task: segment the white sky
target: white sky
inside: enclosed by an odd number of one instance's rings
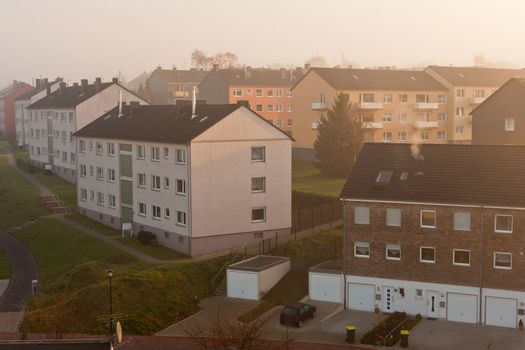
[[[343,52],[347,60],[363,66],[383,65],[410,66],[432,63],[436,64],[471,65],[475,54],[483,54],[488,61],[500,64],[507,63],[520,67],[525,67],[525,23],[523,19],[525,1],[521,0],[310,0],[63,0],[0,0],[0,87],[14,78],[31,82],[32,78],[63,76],[71,81],[99,76],[107,80],[121,71],[128,80],[155,66],[189,68],[191,52],[197,48],[211,54],[221,51],[233,51],[238,55],[239,61],[255,67],[275,63],[302,65],[310,56],[321,55],[332,65],[339,63]]]

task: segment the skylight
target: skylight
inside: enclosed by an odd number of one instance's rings
[[[360,79],[355,75],[353,75],[353,79],[358,80]]]
[[[464,78],[464,75],[461,73],[459,73],[459,76],[462,78]]]
[[[207,120],[208,118],[208,116],[205,116],[198,121],[201,123]]]
[[[400,176],[400,180],[403,181],[407,180],[409,173],[407,172],[402,172]]]
[[[415,81],[417,79],[413,76],[410,76],[411,79]]]
[[[392,175],[392,171],[381,171],[378,175],[376,179],[376,183],[381,184],[387,184],[390,182]]]

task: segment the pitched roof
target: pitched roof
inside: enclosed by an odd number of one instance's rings
[[[88,84],[85,89],[85,91],[81,85],[63,87],[64,90],[58,89],[49,95],[35,102],[27,107],[29,109],[54,108],[70,108],[74,107],[114,84],[113,82],[101,83],[99,90],[95,84]]]
[[[199,103],[196,107],[196,116],[192,119],[192,105],[179,106],[175,105],[141,105],[132,107],[128,105],[123,106],[122,116],[118,118],[118,106],[106,113],[75,133],[76,136],[109,139],[113,139],[182,144],[187,143],[233,112],[241,106],[237,104],[209,105]]]
[[[157,75],[167,82],[188,82],[199,83],[205,78],[209,71],[197,70],[185,70],[171,69],[167,70],[161,69],[155,69],[148,78],[153,75]]]
[[[26,100],[30,99],[32,97],[38,93],[46,89],[48,87],[46,86],[51,86],[55,84],[58,84],[62,81],[57,78],[57,79],[41,86],[42,87],[36,87],[29,91],[24,94],[21,95],[15,99],[15,101]]]
[[[26,83],[18,81],[13,81],[13,84],[7,86],[0,90],[0,98],[3,98],[16,92],[19,88],[24,87],[30,87],[30,85]]]
[[[423,160],[417,160],[412,156],[410,144],[368,144],[364,145],[341,193],[341,198],[353,199],[419,202],[476,205],[485,205],[519,207],[525,207],[525,183],[522,179],[525,172],[525,146],[428,144],[420,145],[420,154]],[[392,175],[390,180],[383,184],[376,183],[380,171],[391,171]],[[408,173],[406,180],[400,180],[403,172]]]
[[[482,86],[491,87],[500,86],[510,79],[519,76],[525,77],[525,69],[519,69],[488,68],[482,67],[459,67],[437,66],[429,66],[427,67],[433,70],[454,86],[477,86],[484,87]]]
[[[230,85],[240,85],[247,86],[251,85],[266,86],[287,86],[294,85],[304,74],[302,68],[297,68],[292,70],[288,69],[276,69],[254,68],[247,67],[242,69],[220,69],[211,71],[208,76],[216,75]]]

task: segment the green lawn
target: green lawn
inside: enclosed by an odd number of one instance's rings
[[[10,278],[11,274],[11,269],[9,261],[6,256],[2,250],[0,250],[0,279],[6,279]]]
[[[120,236],[121,234],[120,230],[115,229],[93,220],[77,212],[75,213],[67,214],[65,217],[82,225],[92,229],[102,234],[109,236]]]
[[[166,247],[159,245],[148,245],[140,243],[136,237],[127,237],[123,238],[119,238],[119,241],[129,246],[146,254],[155,258],[164,260],[179,259],[189,258],[188,256],[170,249]]]
[[[319,169],[314,165],[316,164],[303,160],[293,159],[292,166],[292,187],[294,191],[308,192],[313,193],[320,194],[336,198],[339,197],[340,192],[346,180],[345,178],[333,178],[322,175]]]

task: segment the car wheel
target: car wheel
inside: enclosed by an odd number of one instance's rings
[[[300,320],[298,323],[298,328],[301,328],[303,324],[302,320],[301,322]]]

